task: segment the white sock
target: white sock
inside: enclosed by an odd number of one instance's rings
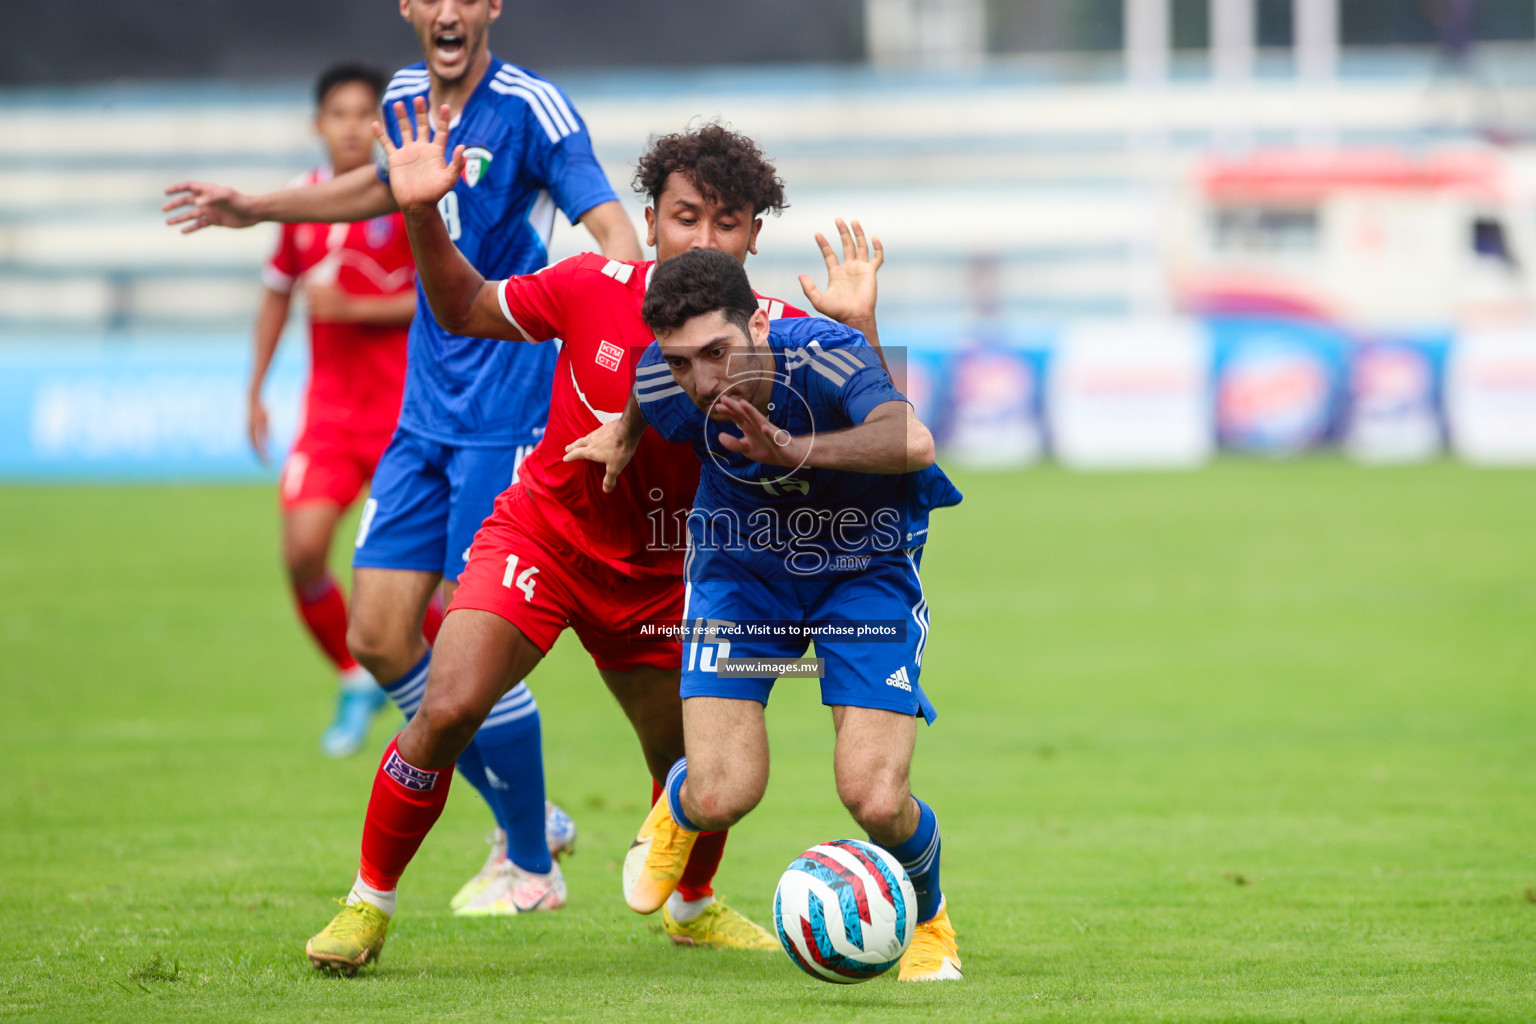
[[[345,902],[349,905],[355,905],[359,903],[367,903],[376,907],[393,918],[396,910],[396,890],[385,891],[374,889],[366,885],[359,874]]]
[[[339,673],[339,684],[342,689],[367,689],[377,686],[372,676],[360,664]]]
[[[679,892],[675,891],[668,897],[667,908],[672,917],[680,923],[686,923],[695,919],[714,902],[714,895],[709,895],[693,901],[684,900]]]

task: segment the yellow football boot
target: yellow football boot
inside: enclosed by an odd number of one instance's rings
[[[907,951],[901,958],[898,981],[934,981],[963,980],[955,930],[950,922],[945,901],[933,919],[916,925],[913,938]]]
[[[663,795],[652,808],[624,860],[622,879],[625,900],[632,909],[641,914],[650,914],[661,908],[679,883],[698,833],[681,828],[671,817],[667,798]]]
[[[722,899],[717,898],[696,917],[686,922],[678,922],[667,907],[663,907],[663,923],[665,931],[673,943],[691,946],[703,946],[720,949],[777,950],[780,944],[769,932],[734,909],[726,906]]]
[[[311,938],[306,945],[306,954],[316,969],[336,971],[352,977],[360,967],[378,958],[385,941],[390,915],[369,903],[360,902],[355,904],[343,904],[342,909],[323,930]]]

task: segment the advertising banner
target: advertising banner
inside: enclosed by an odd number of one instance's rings
[[[949,361],[948,414],[941,433],[947,456],[958,465],[976,468],[1004,468],[1024,466],[1037,461],[1044,456],[1045,440],[1041,411],[1044,353],[992,346],[980,346],[955,353]]]
[[[1307,321],[1260,318],[1217,318],[1208,323],[1215,346],[1216,400],[1216,430],[1220,446],[1239,452],[1277,458],[1300,454],[1332,438],[1344,403],[1346,338],[1336,327]]]
[[[1456,455],[1472,463],[1492,465],[1536,465],[1536,324],[1493,329],[1469,329],[1460,338],[1450,354],[1446,374],[1446,410],[1451,443]]]
[[[1407,340],[1365,339],[1351,346],[1348,371],[1348,400],[1342,438],[1343,450],[1352,458],[1365,463],[1380,464],[1422,461],[1435,457],[1443,448],[1442,370],[1449,337]]]
[[[1047,457],[1083,469],[1198,467],[1220,448],[1264,458],[1284,458],[1330,444],[1361,463],[1399,463],[1434,458],[1448,445],[1461,459],[1480,464],[1536,465],[1536,326],[1390,336],[1348,337],[1341,329],[1313,322],[1247,317],[1209,320],[1098,320],[1073,323],[1058,333],[1036,325],[986,339],[971,331],[887,330],[886,356],[897,384],[935,435],[946,463],[957,467],[999,469],[1029,466]],[[246,392],[250,356],[245,338],[222,336],[180,342],[9,340],[0,345],[0,480],[222,480],[271,478],[296,433],[307,361],[302,330],[294,330],[280,350],[264,391],[272,427],[270,468],[257,462],[246,437]]]
[[[883,350],[895,385],[911,403],[917,416],[938,436],[943,428],[942,419],[946,416],[949,388],[946,360],[940,353],[886,345]]]
[[[1205,330],[1192,321],[1094,321],[1075,324],[1064,332],[1050,360],[1046,404],[1055,453],[1062,463],[1075,468],[1171,468],[1199,466],[1210,458],[1214,451],[1210,386],[1211,349]]]
[[[246,437],[246,398],[250,356],[244,346],[229,339],[209,339],[206,343],[138,344],[108,342],[73,344],[35,342],[0,345],[0,476],[12,479],[253,479],[269,474],[255,458]],[[305,369],[303,346],[294,337],[284,346],[269,376],[265,392],[272,433],[270,448],[274,464],[280,461],[295,436]]]

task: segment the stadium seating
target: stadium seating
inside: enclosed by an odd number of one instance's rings
[[[1134,298],[1133,262],[1148,255],[1159,202],[1175,196],[1192,156],[1243,127],[1247,138],[1422,139],[1435,129],[1421,79],[1388,76],[1350,80],[1323,103],[1285,79],[1263,82],[1245,97],[1214,92],[1203,80],[1176,84],[1161,97],[1132,98],[1115,81],[1043,81],[1016,68],[982,72],[916,75],[853,70],[744,71],[597,77],[561,76],[589,123],[609,175],[626,195],[632,160],[652,132],[678,129],[699,117],[721,117],[755,136],[778,161],[793,206],[770,230],[752,273],[761,290],[798,296],[794,275],[818,267],[810,236],[840,215],[860,217],[897,255],[882,277],[882,303],[896,313],[946,313],[989,302],[1016,314],[1048,317],[1125,311]],[[245,88],[217,83],[203,87],[117,86],[10,96],[12,129],[0,161],[0,331],[244,331],[255,300],[257,268],[271,237],[270,228],[182,237],[159,223],[160,189],[182,177],[222,181],[252,190],[276,187],[317,160],[303,85]],[[554,256],[585,246],[585,234],[560,227]],[[1143,129],[1161,118],[1168,132],[1152,136]],[[980,261],[996,270],[991,276],[969,273]],[[991,294],[977,294],[977,277],[990,281]]]

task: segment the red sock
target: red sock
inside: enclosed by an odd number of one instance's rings
[[[677,890],[681,898],[690,902],[713,895],[712,881],[722,860],[728,831],[701,832],[695,842]],[[653,779],[652,806],[661,797],[664,787]]]
[[[694,844],[677,889],[682,899],[692,901],[713,895],[712,881],[720,865],[728,836],[728,831],[701,832]]]
[[[436,640],[442,624],[445,612],[445,604],[441,589],[435,589],[426,610],[423,626],[423,635],[430,645],[435,645]]]
[[[347,622],[347,608],[345,598],[331,575],[327,573],[309,584],[293,586],[293,590],[299,613],[318,645],[339,671],[346,671],[358,666],[346,644]]]
[[[361,848],[360,876],[366,885],[382,891],[392,891],[425,837],[440,815],[445,804],[453,772],[452,767],[434,771],[421,770],[410,765],[398,754],[396,741],[391,740],[375,778],[365,820]]]

